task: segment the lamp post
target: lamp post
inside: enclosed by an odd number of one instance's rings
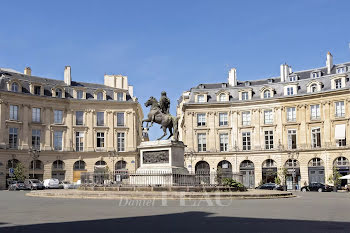
[[[33,170],[32,172],[33,178],[34,180],[35,172],[35,164],[37,163],[35,163],[38,158],[39,158],[40,154],[40,150],[38,150],[34,148],[30,148],[28,151],[29,154],[33,160]]]
[[[293,191],[297,190],[295,188],[295,183],[296,173],[294,161],[297,161],[299,154],[299,152],[290,152],[288,153],[288,157],[292,162],[292,187]]]
[[[190,150],[186,155],[186,157],[190,159],[191,165],[191,175],[193,172],[193,161],[195,160],[196,156],[192,150]]]
[[[113,164],[112,171],[113,177],[113,181],[114,183],[115,175],[115,159],[118,158],[119,155],[118,154],[116,150],[115,150],[108,152],[108,156],[110,160],[112,160]]]

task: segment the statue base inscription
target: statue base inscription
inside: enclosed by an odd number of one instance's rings
[[[175,181],[171,180],[169,182],[169,177],[173,177],[172,174],[178,174],[182,175],[189,174],[188,170],[184,166],[184,150],[185,146],[182,141],[165,140],[159,141],[147,141],[141,142],[140,146],[138,147],[140,151],[140,167],[136,170],[136,174],[130,176],[130,183],[136,185],[146,185],[145,181],[149,185],[161,185],[168,184],[173,186]]]

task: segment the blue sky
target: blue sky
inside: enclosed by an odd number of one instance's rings
[[[307,69],[325,65],[326,52],[331,50],[335,63],[350,61],[350,31],[348,30],[350,1],[315,0],[311,1],[235,1],[216,0],[210,1],[201,0],[173,1],[167,0],[153,1],[149,0],[107,1],[13,1],[1,1],[0,40],[0,67],[9,67],[23,72],[24,66],[31,66],[33,75],[63,79],[64,65],[71,65],[73,80],[103,83],[103,74],[121,74],[129,76],[129,83],[134,85],[134,92],[142,105],[149,96],[153,95],[159,98],[160,92],[165,89],[172,102],[172,113],[175,114],[176,102],[182,92],[200,83],[226,82],[229,68],[236,67],[238,80],[254,80],[279,75],[279,65],[286,62],[296,70]]]

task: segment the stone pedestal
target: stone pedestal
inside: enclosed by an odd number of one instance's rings
[[[136,171],[135,175],[130,175],[130,183],[136,185],[174,185],[179,179],[183,179],[189,172],[184,166],[184,150],[185,146],[182,141],[162,140],[157,141],[147,141],[141,142],[140,146],[138,147],[140,151],[140,167]]]

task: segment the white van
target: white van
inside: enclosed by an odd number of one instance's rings
[[[47,188],[59,188],[59,180],[54,178],[50,179],[45,179],[43,182],[44,187]]]

